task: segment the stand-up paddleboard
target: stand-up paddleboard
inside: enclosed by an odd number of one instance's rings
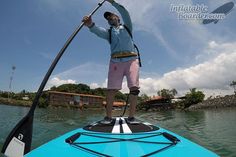
[[[153,125],[146,122],[139,122],[135,124],[127,124],[126,118],[122,117],[114,118],[112,123],[108,125],[105,125],[98,122],[95,122],[89,125],[70,132],[43,145],[39,147],[25,155],[25,157],[49,157],[53,156],[60,157],[94,157],[98,156],[103,157],[124,157],[128,156],[133,157],[149,156],[168,157],[219,157],[218,155],[210,151],[205,148],[190,141],[176,134],[162,128]]]

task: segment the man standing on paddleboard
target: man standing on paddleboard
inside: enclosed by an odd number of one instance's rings
[[[127,10],[121,5],[113,0],[105,0],[112,4],[118,11],[120,13],[123,20],[124,24],[121,24],[119,16],[114,13],[108,12],[104,12],[104,17],[107,21],[110,26],[110,29],[106,29],[101,27],[96,26],[95,24],[89,16],[85,16],[83,19],[84,24],[88,27],[91,32],[97,35],[97,36],[106,40],[110,43],[111,56],[110,61],[108,76],[108,82],[107,87],[108,91],[107,94],[106,117],[100,123],[106,124],[110,124],[112,121],[112,109],[115,95],[122,87],[122,82],[125,75],[127,79],[127,84],[130,91],[130,95],[129,97],[130,103],[129,116],[127,120],[128,123],[135,123],[135,119],[134,116],[136,108],[137,103],[137,99],[139,92],[139,66],[138,53],[136,52],[134,44],[132,38],[132,29],[133,31],[131,19]]]

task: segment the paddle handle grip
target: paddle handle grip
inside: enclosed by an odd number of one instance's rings
[[[74,143],[74,141],[78,139],[81,135],[80,133],[77,133],[73,135],[65,140],[65,142],[70,144]]]
[[[180,140],[176,137],[166,132],[163,132],[163,136],[175,144],[177,144]]]

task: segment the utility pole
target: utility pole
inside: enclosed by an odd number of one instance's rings
[[[15,68],[16,70],[16,66],[13,65],[12,68],[12,72],[10,78],[9,88],[8,97],[8,102],[10,99],[10,94],[12,91],[12,84]]]

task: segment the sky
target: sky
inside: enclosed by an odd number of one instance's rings
[[[133,32],[134,40],[140,50],[143,68],[142,66],[140,70],[140,91],[150,96],[156,95],[158,90],[165,89],[176,89],[179,96],[183,95],[192,88],[196,88],[202,91],[208,96],[212,96],[233,94],[233,88],[229,86],[232,81],[236,79],[236,35],[236,13],[235,8],[223,19],[216,24],[203,25],[199,19],[179,19],[177,11],[171,11],[171,5],[180,6],[178,5],[190,6],[205,5],[209,13],[230,0],[177,0],[147,0],[143,1],[139,0],[118,0],[116,1],[126,7],[130,14],[133,24]],[[88,15],[98,4],[99,0],[42,0],[38,1],[26,0],[2,0],[0,8],[0,90],[19,92],[23,90],[30,91],[37,91],[50,65],[66,41],[75,29],[79,26],[84,15]],[[107,74],[110,55],[109,46],[108,42],[99,38],[90,32],[87,27],[83,27],[69,46],[54,70],[45,88],[48,89],[53,86],[58,86],[65,83],[84,83],[88,85],[92,88],[102,87],[106,87],[107,83]],[[96,25],[109,28],[107,23],[103,16],[104,11],[116,11],[109,3],[105,3],[95,14],[92,18]],[[124,79],[122,92],[129,92],[126,83],[126,79]],[[12,78],[11,88],[9,88],[11,76]],[[16,70],[11,70],[14,65]]]

